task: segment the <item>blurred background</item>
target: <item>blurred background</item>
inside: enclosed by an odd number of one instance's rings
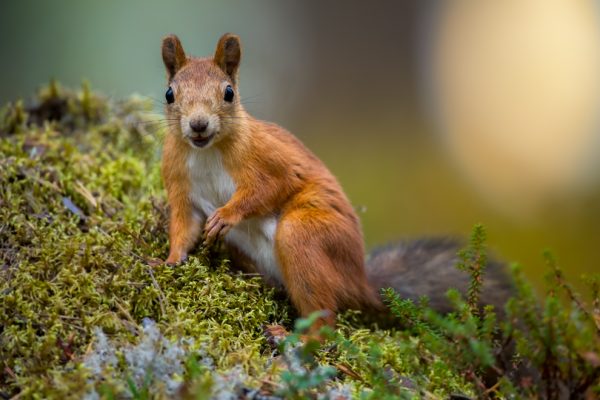
[[[72,87],[87,78],[95,89],[117,98],[138,93],[162,100],[166,88],[165,75],[160,55],[160,39],[168,33],[178,33],[188,54],[211,55],[221,34],[230,31],[241,35],[244,50],[239,89],[250,113],[288,128],[320,156],[339,178],[352,201],[360,210],[368,247],[397,239],[433,235],[468,235],[473,224],[481,221],[488,229],[490,246],[501,258],[523,264],[526,274],[541,288],[546,270],[540,251],[550,247],[570,278],[600,271],[600,119],[600,4],[597,0],[579,1],[508,0],[499,2],[413,0],[372,2],[356,1],[213,1],[38,1],[0,2],[0,103],[28,96],[52,77]]]

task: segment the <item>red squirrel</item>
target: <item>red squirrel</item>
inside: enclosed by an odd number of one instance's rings
[[[242,258],[270,281],[284,287],[294,305],[303,317],[321,309],[329,312],[322,322],[334,326],[336,313],[347,308],[380,311],[384,308],[378,292],[383,287],[393,286],[402,296],[414,298],[426,293],[435,300],[442,297],[448,287],[466,288],[468,279],[454,268],[456,244],[448,241],[426,241],[403,244],[377,252],[367,266],[359,218],[337,180],[322,162],[293,135],[278,125],[256,119],[247,113],[240,101],[238,75],[241,56],[240,38],[233,34],[224,34],[218,42],[214,56],[205,58],[187,57],[178,36],[168,35],[162,41],[162,56],[167,73],[166,116],[170,126],[165,140],[162,159],[162,175],[170,207],[170,251],[166,263],[173,264],[181,263],[200,238],[208,245],[221,237],[234,255]],[[488,302],[495,304],[506,297],[507,287],[505,279],[500,279],[483,293],[492,293]],[[421,290],[425,280],[430,286],[429,290]]]

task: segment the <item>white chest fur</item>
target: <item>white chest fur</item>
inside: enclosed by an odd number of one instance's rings
[[[213,214],[216,209],[224,205],[231,197],[235,191],[236,187],[232,179],[223,166],[221,153],[216,149],[210,148],[203,151],[192,151],[188,158],[187,163],[190,176],[191,186],[191,199],[194,205],[207,217]]]
[[[211,216],[217,208],[221,207],[227,203],[235,191],[236,187],[234,181],[224,168],[220,151],[214,147],[198,151],[192,151],[188,158],[187,162],[191,183],[191,191],[190,195],[193,205],[206,217]],[[274,239],[278,220],[274,217],[258,217],[244,220],[231,230],[225,237],[226,243],[231,244],[246,254],[254,263],[261,273],[262,273],[282,284],[281,274],[274,250]]]

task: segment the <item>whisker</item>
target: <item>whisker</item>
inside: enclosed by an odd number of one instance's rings
[[[161,111],[151,110],[139,110],[134,112],[136,112],[136,113],[152,115],[164,115]]]
[[[149,125],[162,124],[170,124],[174,125],[178,124],[178,121],[168,121],[161,120],[157,121],[136,121],[136,123]]]
[[[166,121],[170,121],[175,122],[181,120],[178,118],[158,118],[154,119],[150,119],[140,120],[142,122],[155,122]]]
[[[177,118],[173,118],[169,119],[164,119],[146,120],[142,120],[145,122],[151,122],[166,121],[177,122],[180,120]]]
[[[261,93],[256,95],[241,97],[240,96],[239,101],[243,101],[251,99],[256,99],[262,97]]]
[[[140,97],[144,97],[148,99],[153,101],[154,102],[162,105],[166,105],[167,104],[166,101],[162,100],[160,100],[152,96],[146,95],[140,95]]]
[[[159,121],[161,122],[138,122],[131,125],[137,126],[141,126],[146,127],[151,129],[155,129],[167,127],[177,126],[177,124],[169,122]]]

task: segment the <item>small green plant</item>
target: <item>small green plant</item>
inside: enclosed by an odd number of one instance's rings
[[[314,312],[309,317],[296,320],[294,332],[283,340],[279,346],[285,368],[280,375],[282,386],[276,393],[281,396],[292,399],[299,399],[308,398],[312,395],[329,380],[336,375],[337,371],[334,367],[319,364],[315,355],[320,346],[318,338],[306,335],[313,326],[324,316],[323,312]],[[332,339],[334,334],[330,327],[324,326],[319,331],[320,337]]]
[[[522,378],[527,394],[542,394],[547,399],[576,398],[600,394],[600,332],[598,325],[600,315],[597,308],[588,306],[565,280],[562,271],[553,255],[547,250],[543,255],[550,270],[548,277],[548,291],[542,302],[538,302],[533,293],[530,286],[523,278],[520,267],[514,265],[514,273],[518,294],[507,306],[509,318],[517,323],[508,327],[516,341],[516,349],[522,361],[524,373]],[[594,286],[599,277],[595,276],[589,280],[593,304],[598,302],[597,292]]]
[[[315,335],[314,327],[323,315],[317,311],[305,319],[297,319],[294,331],[279,346],[284,368],[280,374],[280,388],[274,392],[284,398],[305,399],[319,398],[340,400],[352,398],[369,399],[410,399],[422,397],[442,398],[454,392],[471,393],[471,389],[452,372],[452,365],[439,360],[433,353],[419,350],[420,343],[403,332],[370,331],[365,329],[341,328],[335,331],[328,327],[321,327],[317,334],[324,343],[305,335],[308,331]],[[352,312],[347,317],[352,318]],[[346,316],[341,316],[342,322]]]
[[[383,295],[401,324],[423,343],[425,348],[448,362],[452,362],[457,371],[474,384],[480,397],[501,396],[510,394],[540,397],[548,399],[577,398],[600,393],[600,337],[598,303],[598,277],[588,278],[593,298],[593,306],[589,308],[565,280],[561,270],[553,256],[548,252],[543,253],[550,270],[548,292],[541,304],[523,277],[518,266],[512,268],[517,293],[506,305],[506,319],[498,324],[493,308],[487,306],[481,311],[479,300],[486,265],[485,244],[485,231],[481,225],[475,225],[468,247],[458,253],[460,260],[457,267],[470,274],[470,283],[465,300],[457,290],[449,290],[448,295],[455,311],[446,315],[441,315],[425,306],[426,302],[415,304],[411,300],[402,299],[390,289],[384,291]]]
[[[479,301],[483,282],[483,278],[487,264],[487,255],[485,247],[486,237],[486,232],[482,224],[476,224],[473,228],[468,246],[458,252],[459,260],[457,268],[468,273],[470,277],[470,281],[467,293],[467,304],[470,310],[470,314],[474,316],[479,315]]]

